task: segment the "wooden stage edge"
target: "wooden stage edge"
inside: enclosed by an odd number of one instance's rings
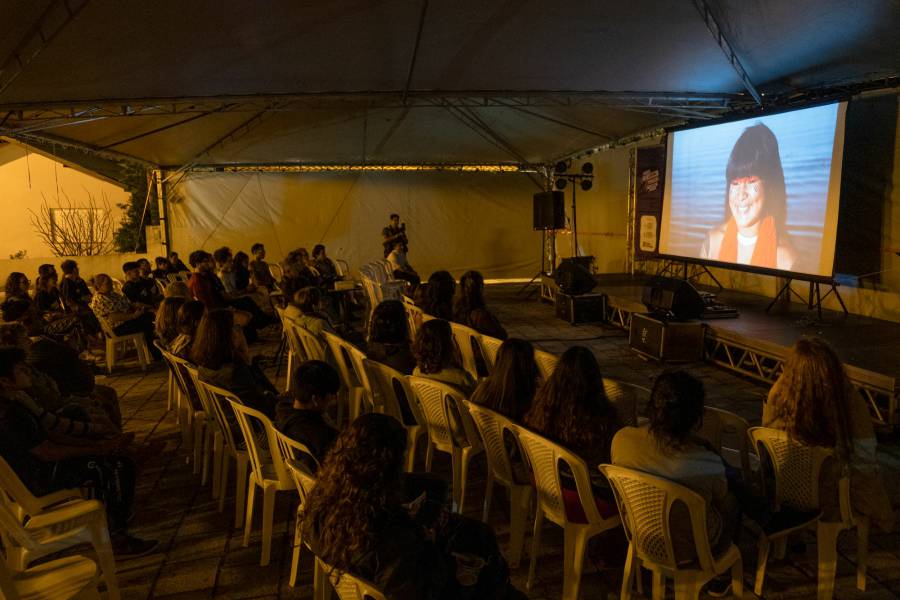
[[[816,320],[816,313],[797,303],[778,303],[769,314],[764,310],[772,299],[747,293],[725,290],[717,294],[718,300],[740,310],[739,318],[705,320],[704,359],[723,368],[769,383],[777,380],[790,347],[803,336],[816,335],[826,340],[838,353],[855,388],[867,400],[875,423],[888,426],[900,425],[898,379],[900,375],[900,324],[858,315],[845,316],[835,311],[823,311],[823,321]],[[593,293],[602,293],[606,298],[606,320],[608,324],[629,330],[632,314],[648,312],[640,300],[643,284],[647,277],[614,274],[598,276],[598,284]],[[555,282],[547,277],[542,283],[542,297],[550,300],[555,293]]]

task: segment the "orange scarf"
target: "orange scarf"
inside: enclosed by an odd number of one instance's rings
[[[756,266],[777,269],[777,233],[773,217],[767,215],[759,226],[757,241],[754,248],[750,264]],[[719,261],[737,263],[737,227],[733,216],[727,223],[719,254]]]

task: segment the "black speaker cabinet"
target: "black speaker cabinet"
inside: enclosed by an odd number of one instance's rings
[[[560,191],[536,192],[533,197],[533,230],[565,229],[565,208],[564,203],[565,199],[564,192]]]
[[[704,305],[702,299],[696,289],[688,281],[674,278],[657,276],[648,281],[642,290],[642,301],[649,311],[668,315],[675,319],[684,321],[698,318],[703,311]]]
[[[555,309],[557,318],[567,321],[573,325],[581,323],[600,322],[605,321],[606,313],[606,295],[599,293],[591,293],[574,296],[558,291],[555,296]]]
[[[637,314],[632,314],[629,339],[629,344],[632,349],[643,356],[663,361],[680,362],[698,361],[702,359],[705,328],[704,324],[699,322],[679,322],[667,321],[650,314]]]

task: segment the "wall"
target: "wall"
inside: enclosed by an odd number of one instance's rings
[[[29,210],[37,212],[45,201],[52,207],[58,206],[56,199],[66,193],[75,206],[86,206],[89,193],[100,205],[104,196],[109,204],[113,221],[113,230],[118,223],[122,212],[117,205],[128,200],[128,194],[121,188],[105,180],[95,177],[12,143],[0,143],[0,221],[3,225],[3,234],[0,238],[0,258],[4,259],[21,250],[25,250],[29,258],[53,257],[53,253],[35,231],[32,225]]]
[[[540,235],[532,230],[532,195],[538,188],[525,175],[451,172],[367,172],[269,173],[193,173],[170,191],[169,216],[173,249],[179,251],[185,260],[192,250],[202,248],[210,252],[223,245],[246,252],[255,241],[266,244],[270,260],[280,260],[288,251],[303,245],[309,250],[318,242],[326,245],[329,255],[349,261],[352,271],[369,261],[383,259],[381,231],[393,211],[406,223],[410,242],[409,261],[424,278],[437,269],[451,269],[455,276],[474,268],[489,278],[531,277],[540,269]]]

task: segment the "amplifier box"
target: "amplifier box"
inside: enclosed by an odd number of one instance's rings
[[[555,311],[557,317],[574,325],[580,323],[601,322],[606,320],[606,295],[601,293],[590,293],[573,296],[557,291],[555,295]]]
[[[705,330],[705,324],[698,322],[672,322],[650,314],[633,314],[631,320],[629,344],[632,349],[643,356],[652,358],[662,361],[675,361],[679,362],[700,361],[703,356],[703,345]]]

